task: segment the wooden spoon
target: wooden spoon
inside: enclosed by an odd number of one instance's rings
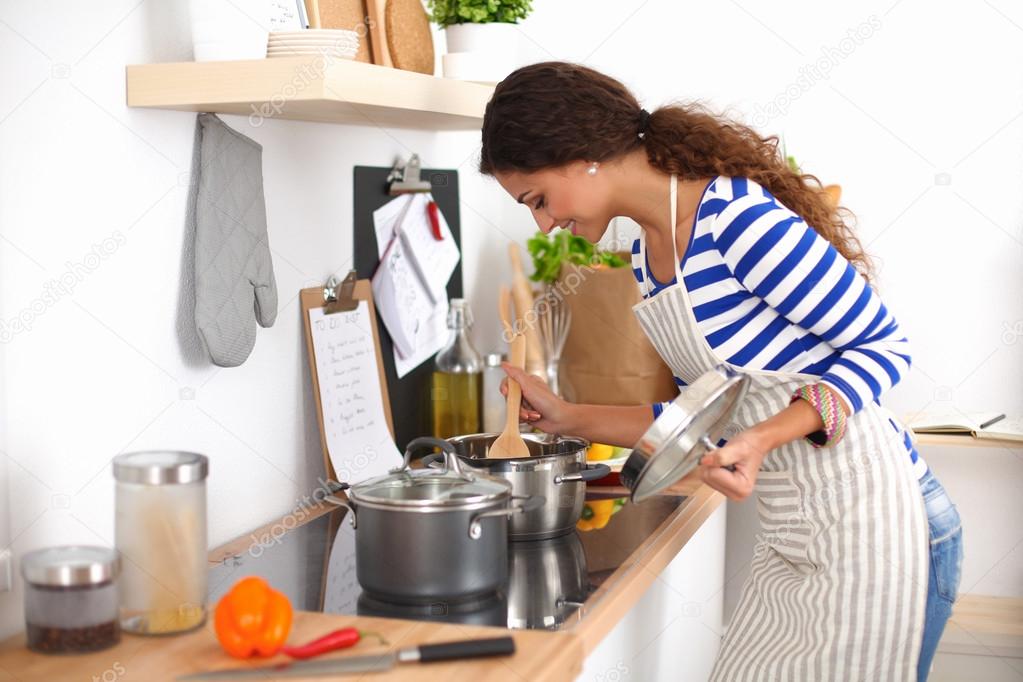
[[[518,316],[523,318],[533,307],[533,296],[529,281],[525,275],[520,253],[520,246],[513,241],[509,246],[509,256],[512,268],[513,281],[512,294]],[[546,367],[543,349],[535,322],[524,322],[521,326],[526,338],[526,372],[542,378],[546,378]]]
[[[509,377],[508,382],[506,424],[504,430],[490,446],[487,456],[491,458],[507,458],[530,457],[529,450],[519,431],[519,412],[521,404],[521,386]],[[524,369],[525,361],[525,337],[521,332],[515,333],[510,310],[510,295],[507,287],[502,287],[500,293],[500,314],[506,333],[511,335],[509,355],[509,364],[520,369]]]

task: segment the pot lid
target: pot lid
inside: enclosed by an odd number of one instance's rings
[[[412,441],[407,448],[403,465],[385,475],[352,485],[350,491],[350,496],[355,503],[370,503],[388,506],[422,508],[453,508],[508,499],[511,494],[511,483],[503,479],[463,470],[453,447],[445,441],[423,436]],[[410,465],[413,453],[417,450],[431,451],[435,448],[441,449],[444,455],[444,465],[413,470]]]
[[[685,389],[672,403],[668,404],[633,449],[620,474],[622,482],[630,489],[632,502],[640,502],[659,493],[682,478],[695,468],[705,453],[715,448],[744,397],[749,385],[749,377],[725,365],[719,365],[702,375]]]

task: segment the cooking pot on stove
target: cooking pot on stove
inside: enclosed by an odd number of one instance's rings
[[[440,439],[424,437],[413,440],[406,450],[403,465],[385,475],[355,484],[341,483],[341,487],[348,490],[348,500],[328,495],[325,500],[349,509],[350,522],[356,530],[356,576],[365,593],[384,602],[419,604],[477,598],[494,593],[507,581],[508,557],[507,553],[509,517],[524,514],[545,504],[543,498],[514,495],[509,481],[463,469],[452,445]],[[444,462],[436,468],[413,469],[410,465],[413,454],[429,452],[440,447]]]
[[[499,434],[472,434],[447,439],[460,457],[463,468],[510,482],[514,494],[526,497],[544,497],[545,504],[511,518],[508,535],[512,541],[546,539],[572,532],[582,513],[585,500],[586,482],[601,479],[611,472],[606,464],[588,464],[585,456],[590,443],[580,438],[539,434],[521,434],[530,452],[530,457],[506,458],[488,458],[489,449]]]

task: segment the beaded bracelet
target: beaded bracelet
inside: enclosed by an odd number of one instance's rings
[[[847,423],[847,418],[840,399],[832,389],[823,383],[816,383],[799,388],[790,400],[790,404],[800,399],[806,400],[820,415],[824,424],[824,429],[806,435],[807,440],[815,447],[820,448],[833,445],[840,441],[845,434]]]

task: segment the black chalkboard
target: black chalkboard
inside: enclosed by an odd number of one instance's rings
[[[430,394],[433,361],[429,359],[399,380],[395,369],[393,343],[379,314],[377,320],[380,343],[397,445],[402,452],[410,440],[432,433]],[[354,171],[354,203],[353,238],[354,266],[360,279],[371,279],[379,262],[378,249],[372,217],[373,212],[394,198],[388,194],[387,177],[392,169],[383,167],[355,166]],[[425,169],[421,169],[421,179],[431,182],[433,198],[444,216],[458,245],[461,250],[458,184],[458,172],[454,170]],[[446,287],[449,298],[463,297],[461,260]]]

